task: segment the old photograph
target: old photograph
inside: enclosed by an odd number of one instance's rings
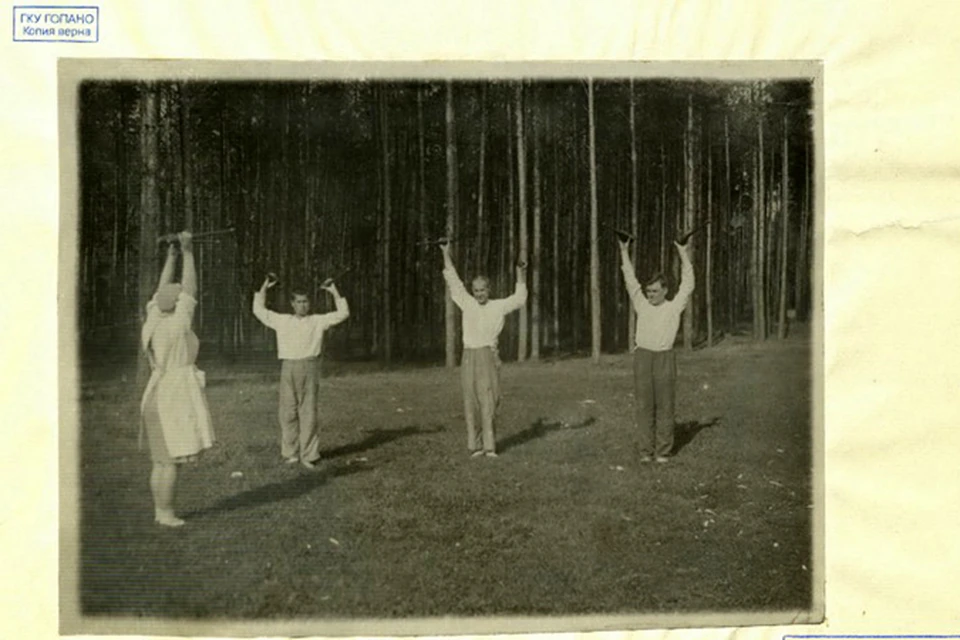
[[[822,369],[822,106],[820,66],[810,63],[347,64],[70,60],[60,66],[61,226],[61,385],[61,604],[74,612],[64,630],[192,629],[214,635],[220,624],[294,624],[313,633],[580,630],[813,623],[823,620]]]

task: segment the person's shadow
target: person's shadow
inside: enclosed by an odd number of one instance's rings
[[[360,441],[324,450],[320,452],[321,459],[329,459],[362,453],[405,437],[438,433],[444,430],[444,426],[439,424],[427,426],[412,425],[396,429],[371,429],[366,431],[367,435]]]
[[[699,421],[695,420],[676,424],[674,432],[674,444],[670,455],[676,455],[684,448],[691,443],[702,430],[715,426],[720,423],[720,417],[714,417],[704,421]]]
[[[196,518],[298,498],[324,485],[331,479],[356,474],[373,468],[370,464],[354,465],[349,462],[345,465],[335,466],[324,466],[321,461],[321,468],[312,472],[301,472],[294,478],[261,486],[220,500],[210,506],[185,514],[185,517]],[[367,451],[404,437],[415,435],[437,433],[444,429],[442,425],[434,425],[427,427],[412,425],[397,429],[371,429],[365,438],[357,442],[322,451],[320,460],[328,460]]]
[[[324,468],[311,472],[300,471],[296,476],[288,480],[268,484],[224,498],[209,506],[185,514],[185,518],[197,518],[289,500],[298,498],[318,488],[334,478],[356,474],[371,469],[371,466],[361,466],[348,465],[344,466]]]
[[[566,423],[562,421],[539,418],[527,428],[523,430],[506,437],[497,444],[498,451],[502,453],[512,448],[526,444],[536,439],[544,437],[550,433],[557,431],[583,428],[591,425],[597,421],[595,417],[591,416],[575,423]]]

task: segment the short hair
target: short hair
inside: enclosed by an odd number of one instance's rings
[[[476,275],[471,282],[471,287],[479,282],[484,283],[489,289],[490,285],[490,281],[488,277],[483,275]]]
[[[644,291],[648,287],[658,283],[661,284],[664,289],[669,289],[669,284],[666,275],[662,272],[656,272],[643,283]]]
[[[309,301],[310,293],[307,287],[306,287],[301,284],[296,284],[291,287],[290,292],[290,299],[292,300],[298,295],[307,297]]]

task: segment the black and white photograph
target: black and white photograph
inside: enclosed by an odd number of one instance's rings
[[[822,406],[822,75],[816,62],[556,63],[262,63],[73,59],[60,61],[61,230],[60,325],[72,357],[61,361],[61,608],[73,611],[63,631],[205,630],[274,624],[316,633],[496,632],[815,624],[824,617]]]

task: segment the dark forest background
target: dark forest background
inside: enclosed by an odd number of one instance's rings
[[[448,235],[463,279],[487,273],[497,298],[513,292],[515,262],[527,261],[530,298],[525,309],[509,318],[501,338],[501,355],[507,360],[624,351],[631,345],[634,320],[621,277],[614,227],[634,233],[633,253],[640,279],[660,269],[677,278],[680,266],[671,243],[686,230],[699,229],[691,240],[698,283],[679,338],[688,349],[711,345],[729,334],[748,334],[758,341],[782,338],[811,315],[813,199],[812,82],[798,81],[624,80],[219,82],[215,81],[85,82],[79,87],[80,203],[77,320],[84,359],[135,357],[143,307],[155,289],[163,252],[157,236],[189,227],[196,233],[225,231],[197,239],[200,297],[195,326],[205,355],[233,359],[272,351],[274,336],[251,316],[251,297],[269,270],[282,279],[268,300],[269,307],[286,312],[290,284],[301,282],[313,291],[315,310],[333,308],[319,284],[332,275],[351,304],[352,318],[329,333],[325,349],[339,359],[369,359],[386,364],[419,361],[456,362],[458,321],[442,284],[440,251],[423,241]]]

